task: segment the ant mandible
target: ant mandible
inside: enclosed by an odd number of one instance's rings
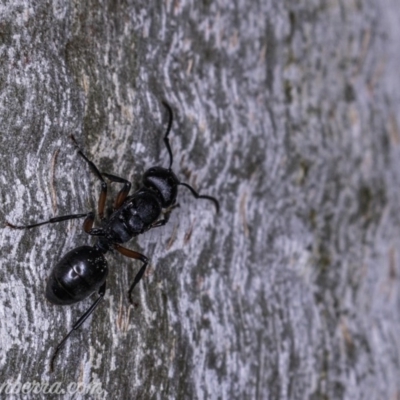
[[[130,196],[131,183],[125,179],[111,174],[100,172],[94,163],[88,159],[79,147],[74,137],[70,135],[78,150],[78,154],[84,159],[101,184],[101,191],[98,203],[98,215],[101,221],[101,227],[94,227],[95,214],[91,212],[82,214],[74,214],[55,217],[43,222],[20,226],[7,222],[8,226],[15,229],[29,229],[48,224],[75,219],[84,218],[83,228],[86,233],[99,239],[94,246],[80,246],[67,253],[54,267],[48,279],[46,289],[46,298],[52,303],[58,305],[69,305],[82,301],[97,290],[98,297],[73,326],[68,333],[57,346],[50,361],[50,371],[53,371],[54,360],[62,347],[73,332],[78,329],[93,312],[105,295],[108,270],[108,265],[104,255],[109,251],[115,250],[127,257],[140,260],[143,264],[130,287],[128,293],[129,300],[132,304],[132,291],[144,275],[149,259],[144,255],[121,246],[136,236],[156,227],[164,226],[168,221],[171,212],[177,205],[176,200],[178,186],[183,186],[189,189],[193,196],[197,199],[205,199],[213,202],[218,213],[219,209],[219,203],[217,199],[211,196],[201,195],[188,184],[180,182],[172,170],[173,158],[168,136],[172,127],[173,117],[172,108],[164,101],[163,104],[169,113],[169,120],[164,140],[169,156],[169,168],[153,167],[144,172],[142,180],[142,186]],[[104,215],[107,192],[107,184],[104,178],[123,185],[114,202],[114,211],[107,219]]]

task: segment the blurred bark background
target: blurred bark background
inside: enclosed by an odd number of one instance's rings
[[[180,208],[173,212],[169,224],[132,240],[128,246],[151,257],[151,267],[135,292],[135,306],[130,306],[125,295],[140,263],[109,253],[110,274],[104,303],[69,341],[56,361],[54,374],[49,374],[48,365],[53,349],[94,299],[67,308],[50,305],[43,296],[47,277],[55,262],[72,247],[93,242],[81,229],[81,221],[69,221],[28,231],[1,229],[0,314],[0,389],[15,383],[58,384],[64,395],[37,394],[35,398],[71,398],[67,385],[74,382],[86,390],[96,383],[102,391],[88,398],[187,399],[400,399],[400,148],[399,3],[394,0],[305,1],[241,0],[148,2],[128,0],[49,1],[3,0],[0,6],[0,144],[1,222],[31,223],[59,215],[94,210],[100,186],[74,148],[69,136],[74,134],[84,151],[104,171],[128,178],[137,189],[143,171],[154,164],[167,166],[168,156],[161,139],[167,123],[161,100],[168,100],[176,115],[171,136],[177,176],[203,193],[217,196],[222,208],[217,216],[211,203],[196,200],[182,187],[179,194]]]

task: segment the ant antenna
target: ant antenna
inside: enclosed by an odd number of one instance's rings
[[[171,108],[167,102],[163,101],[161,102],[167,110],[169,115],[169,120],[166,132],[164,136],[164,142],[166,147],[169,154],[170,161],[168,170],[170,171],[173,163],[173,156],[170,145],[168,136],[170,132],[172,126],[173,120],[173,113]],[[219,203],[217,199],[211,196],[203,195],[198,194],[189,184],[180,182],[177,184],[183,186],[190,190],[193,196],[197,199],[204,199],[209,200],[213,202],[216,208],[217,214],[219,211]]]
[[[219,203],[217,199],[211,196],[203,195],[198,194],[189,184],[181,182],[180,182],[177,184],[185,187],[189,189],[194,197],[197,199],[204,199],[209,200],[213,202],[216,208],[217,213],[219,213]]]
[[[170,132],[172,126],[173,120],[173,113],[171,108],[167,102],[163,101],[162,102],[162,103],[167,110],[169,115],[169,120],[166,132],[164,136],[164,142],[166,147],[169,154],[170,161],[168,170],[172,170],[171,169],[173,162],[173,156],[170,145],[168,136]]]

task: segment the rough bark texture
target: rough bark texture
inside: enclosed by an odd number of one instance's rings
[[[151,266],[135,293],[135,307],[128,304],[126,293],[140,263],[109,253],[110,276],[104,303],[68,342],[56,362],[54,374],[49,374],[48,365],[53,349],[96,296],[71,307],[55,307],[44,300],[45,282],[51,268],[68,249],[91,242],[77,220],[26,231],[1,229],[0,314],[0,383],[59,383],[64,395],[35,394],[36,398],[70,398],[68,383],[98,384],[103,393],[77,398],[203,399],[400,399],[400,205],[399,121],[400,109],[398,1],[304,1],[244,0],[142,2],[125,0],[51,1],[4,0],[0,6],[0,145],[1,221],[29,223],[60,215],[95,209],[100,186],[74,148],[69,136],[72,132],[88,156],[103,170],[128,178],[137,188],[144,170],[153,165],[167,165],[167,154],[161,140],[167,120],[160,100],[169,101],[176,116],[171,137],[177,175],[204,193],[218,196],[222,210],[217,217],[211,202],[195,200],[183,187],[179,194],[180,208],[173,213],[169,224],[132,240],[130,247],[151,257]]]

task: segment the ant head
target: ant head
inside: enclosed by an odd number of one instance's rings
[[[150,188],[155,190],[159,195],[161,200],[161,204],[163,208],[167,208],[171,206],[175,203],[177,195],[177,188],[179,181],[171,169],[168,169],[160,167],[152,167],[145,172],[143,176],[143,184],[146,188]]]

